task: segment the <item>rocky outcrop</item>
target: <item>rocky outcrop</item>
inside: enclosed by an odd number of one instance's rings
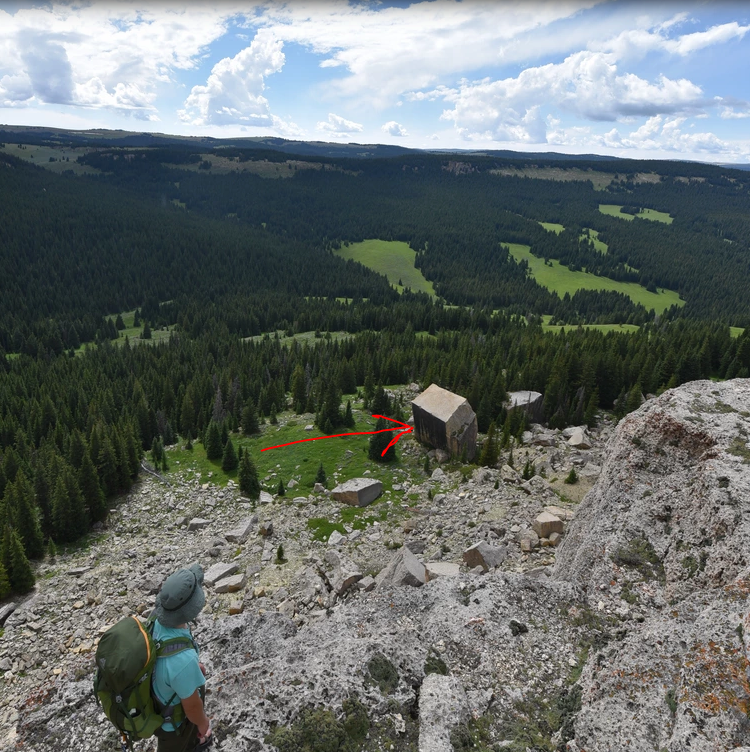
[[[650,401],[620,422],[597,484],[581,504],[557,556],[554,578],[574,583],[603,617],[637,623],[618,641],[597,647],[582,676],[583,704],[575,725],[577,747],[592,752],[611,750],[614,739],[629,740],[628,750],[713,751],[733,749],[750,741],[747,635],[740,624],[747,624],[750,607],[750,380],[721,383],[693,382]]]
[[[412,401],[415,437],[418,441],[448,452],[457,458],[465,455],[469,461],[475,457],[478,427],[476,416],[469,403],[465,398],[433,384]]]

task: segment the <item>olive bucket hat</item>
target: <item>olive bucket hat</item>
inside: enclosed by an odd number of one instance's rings
[[[156,600],[154,615],[163,626],[174,628],[195,619],[205,605],[205,596],[202,586],[204,578],[203,568],[196,562],[189,568],[181,569],[169,576],[164,582]]]

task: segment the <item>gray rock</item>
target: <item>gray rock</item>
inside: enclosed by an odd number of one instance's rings
[[[274,499],[272,495],[265,491],[260,491],[259,502],[261,504],[272,504]]]
[[[209,525],[210,521],[200,518],[193,518],[188,524],[188,531],[197,531],[203,529]]]
[[[252,518],[247,518],[241,522],[238,526],[234,528],[225,534],[226,541],[243,544],[246,541],[250,534],[254,523]]]
[[[449,452],[445,450],[441,449],[437,449],[435,452],[435,459],[439,464],[443,464],[449,461],[451,456]]]
[[[358,589],[364,592],[369,592],[373,590],[376,586],[376,582],[374,578],[368,575],[364,577],[356,583]]]
[[[219,580],[234,574],[239,570],[238,564],[232,563],[218,563],[211,566],[204,574],[204,584],[212,588]]]
[[[526,529],[521,531],[518,535],[518,538],[522,552],[528,553],[537,549],[540,543],[539,538],[535,531]]]
[[[575,428],[570,437],[567,441],[568,445],[574,448],[585,450],[591,448],[591,443],[586,434],[583,428]]]
[[[426,675],[421,687],[419,698],[419,733],[418,752],[453,752],[454,748],[450,740],[450,735],[453,728],[469,718],[468,702],[462,685],[454,675],[445,676],[435,673]]]
[[[89,566],[84,566],[82,567],[77,567],[69,569],[66,574],[70,576],[79,577],[88,572],[93,568]]]
[[[414,435],[417,441],[447,452],[459,458],[465,452],[469,460],[473,459],[476,452],[477,426],[476,416],[469,403],[465,398],[442,388],[432,383],[425,391],[412,400],[412,412],[414,420]]]
[[[423,554],[426,548],[425,542],[420,540],[409,540],[404,544],[412,553],[417,554]]]
[[[331,493],[331,498],[353,506],[366,506],[374,501],[381,495],[383,487],[381,482],[377,480],[369,478],[355,478],[338,485]]]
[[[259,523],[258,528],[258,534],[264,537],[269,537],[273,535],[274,529],[273,521],[267,520]]]
[[[442,480],[446,478],[445,472],[440,468],[436,468],[431,475],[431,480]]]
[[[532,524],[533,529],[540,538],[549,538],[552,533],[562,534],[564,527],[562,520],[550,512],[544,511],[536,517]]]
[[[460,573],[460,565],[455,563],[447,562],[427,562],[425,565],[428,575],[428,580],[430,581],[438,578],[439,577],[457,577]]]
[[[313,489],[314,493],[324,493],[326,489],[325,488],[321,483],[317,482],[314,485]]]
[[[18,606],[13,602],[9,602],[0,606],[0,626],[4,625],[6,621],[13,613]]]
[[[328,570],[327,575],[332,588],[337,595],[340,596],[360,580],[364,577],[357,566],[349,559],[338,551],[330,550],[325,553],[324,561]]]
[[[346,540],[346,536],[342,534],[337,530],[333,530],[330,535],[328,541],[327,541],[329,546],[337,546]]]
[[[507,558],[507,549],[504,547],[498,547],[492,546],[484,541],[480,541],[469,548],[463,553],[463,560],[467,567],[471,569],[480,566],[485,572],[500,565]]]
[[[376,577],[377,588],[404,586],[421,587],[427,580],[427,572],[425,567],[408,548],[402,547],[389,563]]]
[[[214,589],[216,593],[227,593],[236,592],[243,589],[246,585],[247,581],[247,576],[243,573],[223,578],[216,583]]]
[[[298,484],[296,480],[295,479],[291,479],[287,484],[287,488],[292,489],[294,489]]]

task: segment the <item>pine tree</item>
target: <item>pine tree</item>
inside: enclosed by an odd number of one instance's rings
[[[368,456],[371,460],[382,463],[396,461],[396,457],[395,444],[390,447],[383,456],[382,453],[391,441],[393,437],[393,431],[382,431],[371,436],[369,443]],[[383,429],[389,428],[389,424],[383,418],[379,418],[376,423],[375,430],[380,431]]]
[[[117,492],[119,484],[117,460],[113,446],[108,436],[102,436],[97,464],[97,468],[102,488],[106,497],[112,496]]]
[[[239,484],[240,490],[243,494],[252,499],[257,499],[260,494],[260,486],[256,469],[249,450],[246,450],[243,454],[239,469]]]
[[[272,425],[278,425],[277,412],[277,408],[275,403],[273,403],[270,408],[269,423]]]
[[[259,427],[258,416],[255,404],[252,398],[248,398],[243,411],[241,419],[243,433],[246,435],[251,435],[259,432],[260,428]]]
[[[431,472],[430,458],[426,454],[425,459],[423,466],[423,470],[428,476]]]
[[[487,437],[483,445],[482,451],[479,460],[479,465],[487,467],[496,467],[499,456],[499,450],[495,436],[496,434],[496,427],[494,421],[489,426]]]
[[[51,501],[51,491],[46,471],[40,462],[37,466],[34,476],[34,480],[35,502],[40,512],[41,517],[40,522],[43,534],[48,537],[52,530]]]
[[[352,412],[351,401],[347,399],[346,408],[344,421],[344,425],[350,428],[355,428],[355,421]]]
[[[578,476],[574,467],[570,471],[568,475],[564,480],[564,483],[569,484],[575,484],[578,480]]]
[[[524,481],[529,480],[536,474],[535,464],[528,458],[523,468],[522,477]]]
[[[141,338],[145,340],[150,340],[152,337],[152,332],[148,322],[146,322],[142,331]]]
[[[96,470],[90,457],[88,450],[85,450],[78,473],[79,486],[91,520],[94,521],[103,521],[107,513],[107,508],[104,494],[101,488]]]
[[[162,456],[164,452],[163,446],[160,437],[154,437],[152,441],[151,450],[151,457],[152,463],[157,470],[158,470],[162,462]]]
[[[327,478],[322,462],[319,465],[315,479],[315,483],[320,483],[324,488],[327,483]]]
[[[212,460],[216,460],[221,458],[223,454],[223,446],[221,440],[221,432],[217,422],[211,421],[207,430],[206,445],[206,451],[207,459]]]
[[[0,561],[0,600],[5,599],[11,592],[11,587],[9,578],[8,573],[4,565]]]
[[[51,536],[48,540],[47,551],[47,555],[49,559],[54,561],[57,555],[57,548],[55,542]]]
[[[72,542],[75,538],[75,526],[72,519],[72,512],[70,500],[64,480],[62,476],[58,476],[54,489],[52,499],[52,513],[55,536],[59,542]]]
[[[301,414],[305,412],[307,397],[306,377],[301,363],[298,363],[292,376],[291,385],[291,395],[293,408],[296,414]]]
[[[286,490],[282,479],[279,479],[279,481],[277,489],[277,495],[280,496],[285,496]]]
[[[8,572],[10,584],[13,591],[20,594],[26,593],[33,589],[35,584],[35,578],[31,566],[24,550],[23,545],[19,536],[15,530],[11,530],[9,544],[10,571]]]
[[[18,472],[15,484],[15,503],[16,507],[13,515],[15,527],[21,540],[26,554],[29,558],[36,559],[42,557],[44,550],[44,542],[34,497],[34,492],[30,482],[26,478],[22,470]]]
[[[231,438],[228,438],[224,448],[222,459],[222,469],[226,472],[234,471],[238,465],[238,458]]]

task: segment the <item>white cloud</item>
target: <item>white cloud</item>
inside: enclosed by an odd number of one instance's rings
[[[453,109],[444,111],[441,119],[451,120],[464,138],[472,139],[542,143],[546,141],[547,127],[541,107],[555,106],[588,120],[606,121],[668,113],[694,112],[705,103],[701,88],[686,79],[673,80],[661,75],[655,84],[630,73],[620,74],[613,56],[603,53],[585,51],[573,54],[560,63],[528,68],[517,77],[494,81],[462,82],[458,89],[443,92],[444,99],[453,104]]]
[[[265,77],[277,72],[283,68],[285,57],[282,51],[282,42],[274,39],[265,31],[260,31],[249,46],[232,58],[225,58],[215,64],[205,86],[194,86],[179,114],[181,119],[194,125],[222,125],[239,124],[257,126],[273,127],[275,123],[267,100],[262,93],[265,89]]]
[[[232,6],[182,8],[169,4],[139,7],[129,4],[96,3],[87,5],[53,5],[46,7],[22,9],[12,13],[0,9],[0,104],[7,106],[53,104],[112,110],[145,118],[154,118],[157,87],[174,82],[175,71],[195,68],[209,45],[225,33],[227,19],[239,10]]]
[[[409,135],[405,128],[400,124],[395,121],[389,121],[381,126],[381,131],[389,135],[397,137],[405,137]]]
[[[363,125],[346,119],[333,113],[329,113],[327,121],[322,121],[317,123],[317,130],[325,133],[331,136],[338,137],[348,137],[354,133],[358,133],[363,131],[364,127]]]
[[[443,77],[463,74],[488,65],[527,58],[528,52],[517,44],[519,36],[536,32],[560,20],[573,17],[578,12],[598,4],[602,0],[569,0],[552,3],[518,3],[478,0],[467,2],[448,0],[417,2],[405,8],[394,7],[382,8],[375,4],[349,3],[345,0],[330,0],[325,3],[301,0],[293,3],[273,3],[248,23],[266,28],[277,38],[306,46],[317,54],[327,56],[320,64],[323,68],[342,67],[350,74],[336,78],[328,84],[329,93],[348,98],[361,96],[377,107],[389,105],[403,92],[424,89],[438,84]],[[561,44],[559,35],[554,45]]]

